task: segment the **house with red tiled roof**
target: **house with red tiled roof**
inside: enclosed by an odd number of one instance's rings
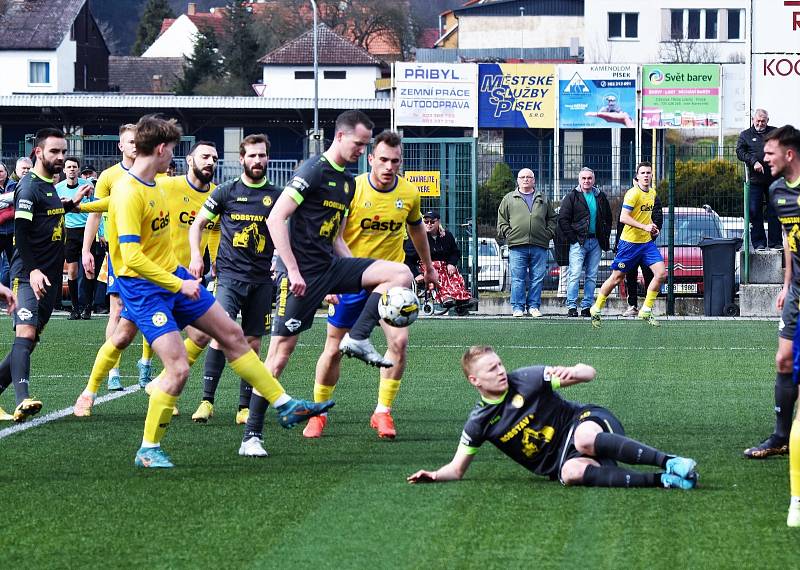
[[[318,25],[318,90],[320,98],[374,98],[376,94],[376,82],[388,68],[384,62],[333,31],[324,23]],[[263,67],[264,97],[314,97],[313,48],[313,30],[309,30],[297,38],[288,42],[259,59]]]
[[[153,58],[160,58],[189,57],[193,53],[196,36],[201,29],[209,28],[213,30],[218,39],[224,35],[224,9],[213,9],[209,12],[197,12],[195,3],[189,3],[187,12],[173,19],[165,19],[162,23],[160,34],[142,55],[142,57]]]

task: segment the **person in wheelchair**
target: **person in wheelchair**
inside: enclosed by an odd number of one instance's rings
[[[439,274],[439,289],[430,293],[434,301],[438,302],[445,311],[455,307],[457,314],[467,314],[470,307],[474,306],[475,302],[467,288],[457,266],[461,258],[461,253],[453,234],[442,226],[440,214],[437,210],[431,210],[422,215],[428,239],[432,259],[435,268]],[[419,291],[421,285],[422,297],[427,296],[424,286],[419,257],[410,240],[406,240],[404,247],[406,255],[405,262],[411,270]]]

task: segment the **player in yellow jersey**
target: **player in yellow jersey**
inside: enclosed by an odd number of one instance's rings
[[[159,176],[156,182],[165,194],[171,219],[170,240],[179,263],[184,267],[188,267],[191,257],[189,246],[189,230],[198,211],[214,187],[212,182],[218,158],[214,144],[206,141],[200,141],[193,146],[186,158],[189,168],[187,174],[173,177]],[[134,339],[138,329],[131,320],[121,319],[106,342],[99,350],[86,387],[76,402],[74,412],[76,416],[82,417],[91,415],[91,408],[101,381],[106,373],[118,360],[121,353]],[[189,328],[185,346],[191,364],[197,359],[210,339],[198,331]],[[150,361],[143,358],[147,377],[149,381]],[[218,234],[219,228],[213,224],[209,227],[211,236]],[[203,241],[203,249],[209,240],[207,232]],[[112,267],[116,260],[111,257]],[[140,361],[140,369],[144,363]]]
[[[344,222],[343,238],[354,257],[373,258],[399,262],[404,260],[403,239],[406,228],[425,268],[424,278],[428,284],[437,284],[438,277],[432,263],[427,236],[420,211],[420,196],[415,186],[398,176],[402,157],[401,137],[396,133],[385,130],[375,138],[372,154],[367,155],[371,171],[356,177],[355,194],[347,217]],[[342,339],[352,326],[362,310],[368,295],[367,291],[331,296],[325,347],[317,362],[314,395],[316,402],[330,399],[340,376],[341,355],[339,348]],[[394,363],[391,368],[381,368],[377,405],[369,423],[381,438],[392,439],[397,435],[391,411],[405,367],[408,341],[408,328],[397,328],[381,323],[388,345],[385,358]],[[321,415],[310,420],[303,432],[304,437],[316,438],[321,436],[327,421],[327,415]]]
[[[666,274],[664,260],[653,240],[659,233],[659,229],[652,221],[652,211],[654,206],[656,191],[650,187],[652,180],[652,165],[648,162],[641,162],[637,166],[634,186],[626,192],[619,220],[625,227],[619,239],[619,244],[615,258],[611,265],[612,273],[601,287],[594,304],[590,309],[593,327],[599,327],[601,323],[601,313],[610,292],[624,280],[628,266],[647,265],[653,273],[653,278],[648,287],[646,297],[638,317],[654,327],[660,325],[651,312]]]
[[[95,268],[92,249],[99,226],[102,213],[107,211],[110,198],[114,184],[124,176],[132,165],[136,155],[134,136],[135,125],[129,123],[120,126],[118,147],[122,154],[122,158],[120,162],[102,172],[95,186],[95,201],[85,205],[79,211],[90,213],[86,223],[82,251],[82,261],[85,273],[92,279],[100,268]],[[119,321],[122,308],[115,282],[113,267],[108,265],[108,293],[110,297],[110,309],[105,334],[107,340],[111,337]],[[119,370],[119,363],[117,360],[108,372],[108,390],[113,391],[123,390]]]
[[[189,366],[180,330],[191,325],[213,337],[219,344],[234,371],[260,391],[275,407],[283,427],[292,427],[330,408],[333,402],[319,404],[292,399],[263,365],[258,356],[248,345],[239,325],[228,317],[210,293],[178,263],[170,238],[171,217],[164,194],[155,182],[156,175],[166,170],[173,156],[173,150],[182,133],[174,122],[147,116],[137,123],[135,136],[137,156],[120,191],[112,195],[109,207],[110,230],[109,235],[110,255],[115,266],[120,294],[124,307],[121,318],[136,323],[165,366],[166,373],[150,397],[142,444],[135,458],[135,465],[147,468],[168,468],[174,465],[159,445],[172,418],[172,410],[188,378]]]

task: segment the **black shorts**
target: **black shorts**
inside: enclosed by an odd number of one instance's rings
[[[272,282],[262,283],[250,283],[218,276],[216,283],[215,297],[222,307],[231,318],[235,321],[240,311],[242,316],[242,328],[245,335],[256,337],[263,337],[269,329],[271,320],[272,296]]]
[[[84,226],[79,228],[66,228],[65,253],[65,261],[68,263],[80,262],[85,230]]]
[[[612,433],[620,435],[625,435],[624,428],[618,418],[610,411],[600,406],[590,405],[582,409],[570,427],[567,441],[561,451],[561,456],[558,465],[558,479],[563,483],[561,479],[561,470],[564,464],[571,459],[582,457],[589,457],[580,453],[575,447],[574,440],[574,432],[580,424],[586,421],[591,421],[597,424],[607,433]],[[605,466],[613,466],[617,465],[615,460],[607,458],[590,457]]]
[[[778,333],[779,337],[792,341],[797,327],[798,315],[800,311],[798,291],[796,286],[793,283],[789,288],[785,300],[778,328]]]
[[[288,275],[283,274],[278,277],[276,313],[272,323],[271,335],[285,337],[297,335],[311,327],[316,312],[326,295],[333,293],[358,293],[362,288],[362,274],[377,260],[364,258],[342,258],[336,257],[325,271],[312,275],[303,275],[306,282],[306,291],[303,297],[295,297],[289,289]]]
[[[29,281],[18,278],[14,278],[12,282],[12,289],[17,297],[17,304],[13,318],[15,327],[19,325],[35,326],[38,336],[48,323],[53,311],[58,291],[61,286],[61,275],[56,279],[51,276],[47,276],[51,283],[41,299],[37,300]]]

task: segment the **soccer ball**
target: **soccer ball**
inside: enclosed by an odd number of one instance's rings
[[[416,295],[411,289],[403,287],[393,287],[382,294],[378,304],[378,310],[380,318],[388,324],[394,327],[407,327],[417,319],[419,312],[420,303]]]

